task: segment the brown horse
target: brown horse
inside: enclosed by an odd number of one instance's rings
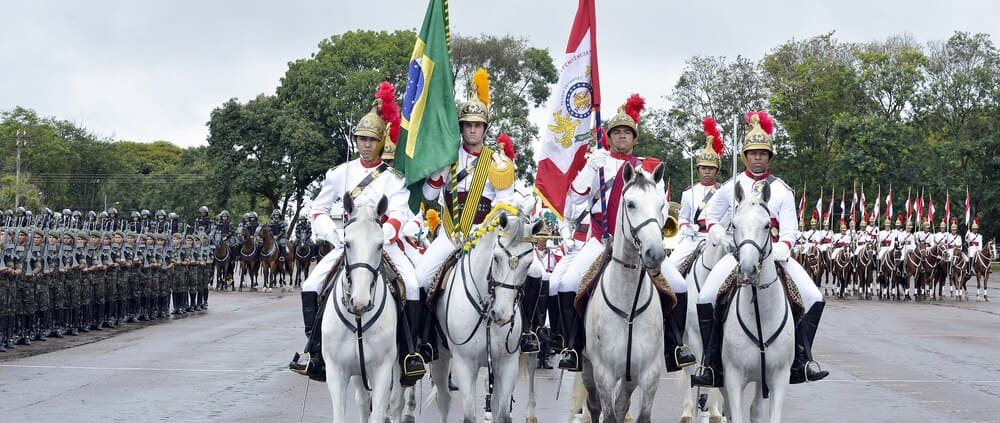
[[[927,275],[928,293],[931,300],[944,300],[943,289],[947,283],[947,264],[944,244],[938,244],[925,250],[925,255],[927,262]]]
[[[855,256],[854,261],[855,265],[854,276],[855,285],[857,286],[858,294],[861,299],[870,299],[874,297],[877,289],[875,282],[874,274],[876,269],[876,251],[874,243],[868,243],[861,249],[860,253]]]
[[[235,255],[229,245],[228,238],[223,240],[215,247],[214,254],[214,265],[216,285],[216,289],[220,291],[225,290],[227,287],[234,291],[235,288],[233,278],[235,263]]]
[[[241,279],[238,290],[242,292],[244,280],[249,277],[251,282],[250,291],[256,291],[258,274],[260,269],[260,248],[256,241],[256,237],[245,226],[241,235],[242,241],[239,253],[239,258],[241,265]]]
[[[277,243],[266,227],[262,227],[260,232],[262,241],[259,255],[260,267],[263,273],[263,286],[262,288],[263,292],[270,292],[275,285],[279,258],[280,255]]]
[[[802,253],[804,266],[810,277],[819,289],[821,279],[826,270],[825,267],[825,263],[818,247],[814,244],[811,244],[804,248]]]
[[[879,297],[884,300],[893,299],[899,299],[898,284],[897,282],[899,270],[897,264],[901,256],[901,249],[892,248],[888,250],[878,262],[878,277],[880,292]]]
[[[924,260],[923,251],[919,249],[915,248],[905,253],[903,263],[903,268],[901,274],[901,280],[899,282],[905,292],[905,299],[909,300],[916,297],[916,293],[921,276],[921,271]],[[914,288],[914,297],[910,297],[910,291],[911,281]]]
[[[966,290],[966,284],[971,277],[970,270],[970,259],[963,253],[959,247],[955,247],[954,252],[953,261],[951,271],[951,279],[955,289],[956,301],[968,301],[968,294]]]
[[[833,283],[835,292],[840,299],[846,299],[846,289],[848,284],[851,279],[851,261],[848,247],[842,247],[831,253],[831,257],[833,265],[832,273],[833,279]]]
[[[992,240],[972,259],[973,271],[977,280],[977,301],[980,301],[980,290],[982,290],[982,297],[984,301],[989,301],[988,295],[987,285],[991,272],[991,266],[992,262],[997,260],[996,241]]]
[[[310,268],[312,259],[313,258],[312,247],[305,239],[297,238],[294,244],[294,255],[296,266],[295,265],[294,287],[301,287],[301,280],[308,278]]]

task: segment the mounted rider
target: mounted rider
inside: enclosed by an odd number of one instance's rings
[[[559,298],[568,344],[559,363],[560,368],[572,371],[581,371],[580,353],[585,346],[584,317],[577,313],[573,305],[577,290],[589,268],[605,250],[605,233],[614,237],[614,226],[624,182],[622,171],[626,162],[649,177],[661,163],[656,159],[632,155],[638,140],[639,115],[644,108],[644,100],[634,93],[607,124],[610,151],[598,148],[592,152],[585,166],[572,182],[568,200],[576,207],[583,206],[590,210],[591,218],[591,233],[586,243],[573,259],[575,264],[566,270],[559,282]],[[682,340],[686,316],[686,307],[677,305],[669,315],[664,316],[664,353],[668,371],[675,371],[697,362],[693,352]],[[686,282],[671,261],[666,259],[661,262],[659,271],[665,278],[676,296],[678,305],[686,304],[687,296]],[[601,199],[601,181],[599,172],[602,168],[610,188],[604,212]],[[666,221],[669,205],[662,210],[662,222]],[[662,193],[666,191],[661,181],[657,187]]]
[[[735,184],[740,184],[743,192],[760,191],[766,183],[770,188],[770,196],[767,207],[771,214],[772,256],[799,290],[806,312],[795,329],[795,355],[790,378],[792,384],[821,380],[829,373],[819,369],[813,359],[811,348],[825,304],[822,294],[800,264],[790,257],[796,230],[796,203],[793,191],[779,178],[769,172],[769,165],[774,155],[773,142],[773,124],[766,112],[754,112],[746,115],[750,128],[745,137],[741,154],[747,168],[725,183],[709,205],[706,214],[706,219],[709,225],[709,242],[733,250],[733,237],[718,223],[732,212]],[[702,337],[705,345],[704,363],[699,372],[691,377],[692,386],[722,387],[724,383],[721,358],[723,334],[722,319],[717,319],[714,304],[720,288],[737,264],[733,254],[728,254],[715,265],[699,295],[697,309]]]
[[[968,253],[970,258],[975,259],[983,249],[983,237],[979,232],[979,220],[976,216],[973,220],[969,230],[965,236],[965,240],[968,246]]]
[[[330,212],[336,202],[341,202],[345,195],[350,195],[355,204],[375,206],[384,195],[388,200],[387,215],[382,226],[384,241],[383,250],[392,262],[394,269],[405,285],[406,300],[400,321],[401,327],[410,329],[406,334],[401,332],[399,348],[403,386],[411,386],[425,374],[425,363],[430,357],[425,357],[415,351],[414,340],[423,329],[421,325],[426,319],[413,266],[396,244],[401,223],[407,221],[412,215],[408,206],[409,194],[401,174],[380,159],[383,146],[398,134],[398,120],[386,121],[399,114],[392,85],[383,81],[370,112],[361,118],[354,132],[354,140],[360,157],[331,169],[327,172],[320,191],[313,200],[309,214],[312,218],[316,239],[329,241],[334,239],[336,228]],[[321,317],[316,317],[328,301],[320,301],[319,294],[324,292],[326,281],[343,254],[343,246],[335,244],[335,249],[323,257],[303,283],[301,295],[305,330],[308,340],[303,355],[296,353],[289,367],[294,371],[308,375],[314,379],[325,379],[323,359],[321,353]],[[299,363],[300,357],[305,359],[305,363]]]
[[[279,249],[279,260],[283,261],[287,255],[287,240],[286,236],[287,226],[280,209],[274,209],[271,214],[267,229],[277,245]]]
[[[194,223],[195,233],[208,234],[212,231],[212,221],[209,215],[209,210],[207,206],[201,206],[199,209],[199,216],[196,218]]]
[[[485,146],[485,135],[490,122],[488,75],[484,69],[478,69],[473,79],[476,94],[460,105],[458,118],[462,142],[454,162],[441,168],[426,179],[421,189],[425,201],[440,205],[443,225],[442,231],[426,249],[416,267],[418,284],[424,291],[429,287],[445,261],[457,252],[473,229],[473,225],[479,225],[487,215],[497,204],[514,202],[515,198],[515,163],[504,153]],[[519,341],[522,352],[535,352],[539,349],[537,337],[533,333],[523,332]],[[436,331],[432,331],[423,340],[432,344]]]
[[[230,240],[233,234],[232,231],[232,225],[230,219],[229,213],[227,210],[223,210],[217,217],[214,229],[212,233],[213,240],[212,244],[217,245]]]
[[[303,215],[299,217],[295,227],[295,236],[297,244],[308,246],[310,250],[310,257],[312,257],[314,253],[314,244],[312,238],[312,229],[307,217]]]
[[[697,156],[696,169],[700,182],[685,189],[682,194],[680,210],[678,216],[678,229],[682,235],[678,245],[668,258],[676,268],[680,268],[687,258],[698,249],[707,236],[708,228],[704,215],[706,206],[721,186],[718,180],[718,172],[720,168],[724,145],[722,137],[713,118],[707,116],[703,121],[703,125],[706,135],[706,148]]]
[[[244,224],[245,231],[255,238],[259,236],[260,226],[257,213],[254,211],[246,214],[245,215],[246,220]]]

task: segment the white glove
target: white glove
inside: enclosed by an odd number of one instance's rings
[[[384,243],[388,243],[392,241],[396,238],[397,232],[394,226],[387,222],[382,224],[382,228],[383,240]]]
[[[314,219],[312,228],[313,230],[314,236],[317,240],[326,241],[333,243],[334,241],[335,224],[330,216],[324,213],[318,216]]]
[[[787,243],[783,242],[772,243],[772,256],[775,261],[785,262],[789,259],[790,255],[790,249]]]
[[[684,225],[681,231],[682,236],[686,238],[693,238],[697,237],[698,233],[695,229],[694,224],[688,224]]]
[[[610,154],[607,150],[600,148],[593,150],[590,156],[587,163],[587,167],[595,171],[597,171],[602,168],[603,168]]]
[[[711,227],[708,232],[708,236],[709,240],[713,245],[718,246],[722,244],[728,236],[728,235],[721,225],[716,224]]]

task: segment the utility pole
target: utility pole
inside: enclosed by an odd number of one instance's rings
[[[16,170],[15,193],[15,208],[19,207],[19,197],[21,181],[20,180],[21,156],[22,149],[27,146],[27,133],[23,130],[17,130],[15,135],[16,141]]]

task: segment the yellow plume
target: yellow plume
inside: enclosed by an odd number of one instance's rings
[[[486,69],[481,67],[473,74],[473,83],[476,89],[476,93],[478,98],[485,106],[489,107],[490,103],[489,78],[489,75]]]

